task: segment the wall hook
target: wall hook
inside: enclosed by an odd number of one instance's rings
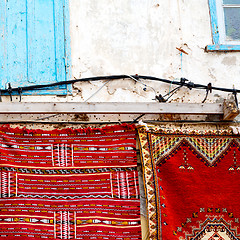
[[[19,97],[20,97],[19,102],[21,102],[22,96],[22,87],[18,87]]]

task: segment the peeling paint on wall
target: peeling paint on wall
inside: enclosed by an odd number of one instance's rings
[[[81,1],[73,0],[70,5],[71,19],[72,49],[78,49],[73,54],[72,58],[74,63],[73,70],[73,75],[78,78],[80,70],[83,77],[118,74],[136,74],[149,75],[171,79],[185,77],[196,83],[206,84],[210,82],[214,85],[231,88],[234,83],[236,88],[240,88],[240,84],[237,77],[239,73],[240,55],[235,53],[208,53],[204,51],[206,45],[211,44],[211,30],[208,3],[204,0],[194,2],[188,1],[170,0],[166,3],[152,0],[144,1],[130,0],[123,4],[115,0],[110,3],[106,1]],[[127,90],[125,83],[119,81],[119,83],[110,84],[98,94],[98,98],[108,101],[142,101],[151,101],[151,92],[142,92],[135,88],[135,82],[130,83]],[[174,101],[180,101],[193,102],[200,102],[204,97],[204,91],[200,91],[197,95],[185,89],[184,93],[180,92],[173,97]],[[169,86],[151,81],[150,85],[160,93],[164,93],[168,91]],[[209,96],[209,102],[215,102],[219,100],[218,95]],[[88,89],[84,90],[79,83],[83,99],[87,97],[84,91],[88,92]],[[221,92],[221,98],[228,95]],[[233,66],[229,72],[229,66]],[[97,86],[91,90],[97,90]],[[81,71],[83,64],[85,68]],[[124,93],[126,97],[121,97]]]

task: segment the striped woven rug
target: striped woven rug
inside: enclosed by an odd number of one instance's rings
[[[15,129],[4,127],[0,128],[0,191],[1,195],[0,202],[0,239],[121,239],[126,240],[141,239],[140,214],[140,207],[136,152],[136,131],[133,125],[121,125],[119,126],[111,126],[99,129],[70,129],[47,131],[39,130]]]

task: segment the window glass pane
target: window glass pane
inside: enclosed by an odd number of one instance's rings
[[[240,4],[240,0],[223,0],[223,4]]]
[[[225,23],[226,35],[226,40],[240,40],[240,30],[239,32],[240,26],[240,8],[224,8]]]

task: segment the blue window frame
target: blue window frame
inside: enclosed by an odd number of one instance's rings
[[[239,32],[240,26],[240,0],[209,0],[209,6],[211,19],[212,33],[213,41],[213,45],[206,46],[206,51],[240,51],[240,30]]]
[[[0,0],[0,53],[1,57],[0,62],[0,89],[6,89],[9,82],[12,87],[20,87],[38,84],[45,84],[62,81],[66,80],[69,76],[70,57],[69,22],[68,0],[14,0]],[[59,95],[67,93],[67,86],[63,85],[42,90],[25,92],[26,95],[45,94],[55,94]]]

